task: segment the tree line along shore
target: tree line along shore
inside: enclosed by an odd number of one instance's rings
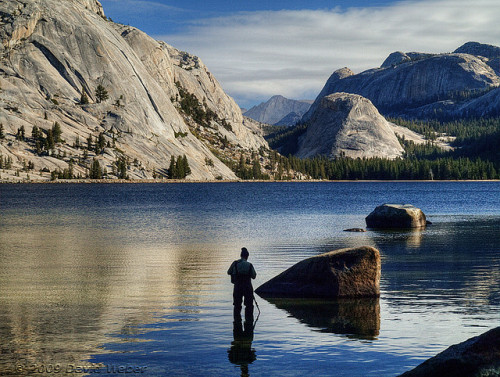
[[[304,129],[303,125],[268,131],[267,138],[272,150],[262,148],[248,156],[241,154],[239,160],[221,159],[235,174],[241,180],[247,181],[264,180],[286,181],[301,180],[485,180],[500,180],[500,117],[499,118],[459,120],[445,123],[436,121],[413,121],[397,119],[391,121],[421,134],[425,137],[425,143],[416,143],[401,136],[400,142],[404,149],[403,157],[394,159],[376,158],[353,159],[342,156],[331,158],[324,156],[302,159],[294,156],[294,148]],[[0,155],[0,182],[73,180],[80,181],[104,179],[106,181],[129,180],[127,172],[135,162],[120,157],[112,164],[111,171],[107,171],[94,156],[104,153],[105,145],[104,140],[90,138],[83,143],[79,140],[75,140],[74,145],[90,152],[84,160],[73,160],[62,155],[57,157],[69,160],[67,169],[50,171],[38,171],[31,161],[25,161],[22,169],[12,170],[12,162],[8,157]],[[142,182],[185,179],[189,180],[190,168],[188,159],[184,156],[171,156],[170,164],[163,169],[153,172],[153,179],[138,180]],[[38,145],[49,142],[54,145],[67,142],[61,139],[56,122],[52,129],[45,133],[38,129],[33,130],[31,138],[24,134],[23,130],[19,130],[18,137],[30,144],[36,149]],[[453,138],[450,149],[445,150],[435,141],[442,134]],[[86,166],[86,174],[74,174],[72,167],[77,165]],[[40,154],[46,153],[42,147]],[[3,132],[0,128],[0,140]],[[215,180],[223,180],[221,176]]]

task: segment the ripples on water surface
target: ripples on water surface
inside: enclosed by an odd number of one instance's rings
[[[146,376],[195,375],[290,375],[396,376],[449,346],[481,333],[500,323],[500,184],[496,182],[399,183],[255,183],[104,185],[0,185],[0,348],[0,375],[10,375],[17,366],[24,376],[27,368],[36,364],[41,369],[59,365],[60,374],[75,375],[70,368],[100,366],[142,368]],[[225,271],[242,246],[247,247],[258,274],[255,287],[298,261],[327,250],[370,244],[382,250],[381,296],[379,300],[349,300],[338,302],[258,300],[261,313],[252,338],[234,343],[231,286]],[[346,233],[342,229],[365,226],[364,217],[376,206],[385,202],[411,203],[423,209],[433,224],[424,231]]]

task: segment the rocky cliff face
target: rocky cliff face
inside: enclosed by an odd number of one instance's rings
[[[308,110],[311,104],[309,101],[301,101],[289,99],[279,95],[277,95],[272,97],[267,101],[251,108],[243,115],[263,123],[281,125],[286,125],[290,126],[295,124],[290,122],[297,119],[297,116],[300,117]]]
[[[37,174],[32,173],[31,178],[47,179],[47,174],[38,175],[39,169],[50,170],[67,168],[71,158],[74,163],[75,174],[83,175],[94,156],[110,174],[114,163],[121,158],[128,161],[128,175],[132,178],[150,178],[155,174],[164,174],[171,156],[186,155],[192,172],[187,178],[198,180],[221,178],[230,179],[236,178],[232,171],[215,156],[213,151],[229,160],[239,158],[240,153],[249,153],[267,145],[257,128],[245,125],[241,112],[236,104],[224,91],[199,58],[177,50],[163,42],[158,42],[133,27],[116,24],[106,19],[101,4],[96,0],[76,1],[39,0],[9,1],[0,0],[0,120],[5,136],[0,145],[0,155],[13,161],[12,170],[18,170],[28,161],[34,163]],[[31,138],[33,128],[39,128],[44,135],[57,122],[62,129],[61,141],[51,148],[35,154],[35,138]],[[90,134],[95,141],[102,134],[105,147],[97,153],[78,147],[78,141],[84,145]],[[109,99],[103,99],[95,94],[99,84],[106,89]],[[82,92],[88,99],[88,103],[81,102]],[[25,138],[17,137],[22,126]]]
[[[419,117],[482,115],[494,115],[500,108],[500,102],[495,102],[494,107],[486,105],[488,101],[486,96],[475,113],[470,104],[498,88],[500,84],[498,73],[500,49],[496,47],[470,42],[450,54],[436,54],[395,52],[390,55],[381,66],[355,75],[345,68],[334,73],[325,85],[322,91],[303,120],[308,120],[322,97],[335,92],[344,92],[362,95],[370,100],[382,113],[394,115],[409,115]]]
[[[322,98],[311,116],[306,133],[300,138],[297,156],[302,158],[313,157],[319,155],[330,157],[344,156],[354,158],[383,157],[393,159],[401,156],[403,150],[390,124],[385,120],[369,100],[358,95],[343,93],[335,93]]]
[[[476,56],[480,56],[484,57],[488,59],[488,63],[493,60],[500,58],[500,47],[495,46],[486,44],[482,44],[477,42],[468,42],[463,45],[455,50],[454,53],[459,53],[472,55]],[[500,68],[499,66],[491,67],[498,72]]]
[[[351,76],[354,76],[354,72],[348,68],[344,67],[333,72],[327,81],[325,85],[309,109],[304,115],[302,119],[303,122],[307,122],[311,117],[318,107],[320,103],[320,99],[328,95],[336,92],[336,86],[339,81]]]

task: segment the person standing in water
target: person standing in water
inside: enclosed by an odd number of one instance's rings
[[[233,294],[233,300],[234,310],[233,314],[235,320],[241,320],[241,316],[242,302],[245,306],[245,320],[253,320],[253,302],[254,298],[253,293],[253,288],[251,280],[256,278],[256,272],[252,264],[247,261],[249,254],[248,250],[245,248],[241,248],[241,259],[233,262],[228,270],[228,275],[231,275],[231,281],[234,285]]]

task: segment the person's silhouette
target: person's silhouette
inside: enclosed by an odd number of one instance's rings
[[[253,302],[254,298],[253,293],[253,287],[250,279],[255,279],[256,275],[256,272],[252,264],[247,261],[249,254],[248,250],[245,248],[241,248],[241,259],[233,262],[227,272],[231,277],[231,281],[234,285],[233,294],[233,299],[234,311],[233,313],[235,321],[241,321],[241,312],[243,300],[244,298],[245,312],[245,320],[248,321],[253,322]]]

